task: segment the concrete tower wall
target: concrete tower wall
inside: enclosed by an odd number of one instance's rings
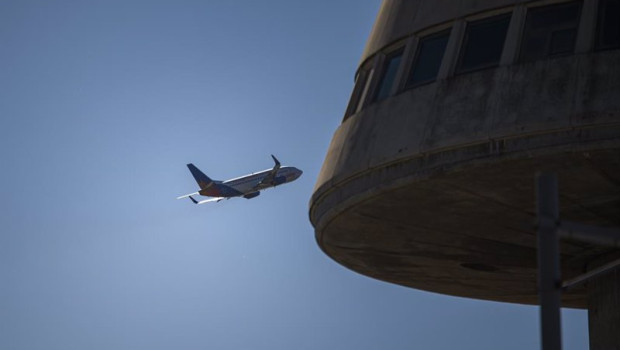
[[[480,13],[484,14],[497,9],[501,10],[519,4],[527,4],[533,1],[503,0],[484,0],[480,1],[462,0],[439,0],[435,1],[403,0],[387,0],[383,2],[361,58],[362,63],[379,51],[391,44],[410,35],[420,32],[434,26],[442,24],[450,24],[457,20]]]
[[[447,294],[518,303],[536,303],[536,246],[534,224],[534,174],[538,169],[559,173],[562,218],[605,226],[620,225],[620,47],[600,45],[604,0],[566,1],[450,0],[386,0],[383,4],[358,68],[355,87],[341,127],[335,131],[310,204],[310,215],[320,247],[336,261],[360,273],[389,282]],[[568,21],[549,32],[549,52],[558,49],[559,54],[546,54],[534,59],[527,55],[530,43],[525,38],[536,31],[535,16],[547,10],[561,5],[577,14],[571,25]],[[614,250],[575,242],[562,242],[562,271],[567,278],[587,270],[588,261],[614,255]],[[475,48],[476,27],[490,24],[504,29],[495,58],[473,68],[465,68],[470,46]],[[414,75],[425,53],[423,48],[435,38],[445,46],[439,60],[425,63],[437,71],[419,83]],[[564,295],[564,306],[587,308],[586,290],[582,286]]]

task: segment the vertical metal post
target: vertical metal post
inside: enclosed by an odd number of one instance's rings
[[[558,188],[556,174],[537,173],[537,185],[538,251],[538,283],[539,293],[541,338],[543,350],[561,350],[561,327],[560,310],[561,282],[559,260],[559,248],[557,228],[559,219]]]

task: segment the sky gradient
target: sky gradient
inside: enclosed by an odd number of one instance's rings
[[[118,1],[7,1],[0,1],[0,197],[0,349],[357,349],[538,349],[538,308],[443,296],[376,281],[343,268],[319,250],[308,217],[308,203],[331,136],[342,119],[362,50],[381,2],[377,0],[303,1]],[[223,180],[272,167],[271,154],[305,172],[300,179],[250,200],[238,199],[196,206],[175,197],[196,191],[196,185],[185,165],[191,161],[212,178]],[[563,309],[564,349],[587,349],[587,312]]]

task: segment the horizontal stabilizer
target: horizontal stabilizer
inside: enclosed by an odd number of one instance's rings
[[[199,194],[198,192],[194,192],[194,193],[183,195],[176,198],[178,199],[182,199],[187,198],[194,195],[198,195]]]
[[[189,197],[191,201],[195,204],[202,204],[210,202],[218,202],[226,198],[224,197],[215,197],[200,201],[198,201],[195,199],[190,195]]]

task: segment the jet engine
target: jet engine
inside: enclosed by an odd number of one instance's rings
[[[258,192],[255,192],[249,193],[243,196],[244,198],[249,199],[256,197],[260,195],[260,192],[256,191]]]

